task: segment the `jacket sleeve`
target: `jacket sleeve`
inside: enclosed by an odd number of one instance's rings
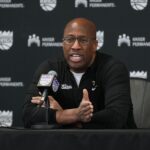
[[[128,121],[133,122],[130,124],[134,124],[133,126],[135,127],[132,111],[132,106],[130,94],[130,89],[129,74],[126,68],[122,63],[118,62],[114,62],[110,64],[112,65],[108,65],[103,69],[102,82],[103,87],[104,91],[104,109],[99,111],[95,112],[92,119],[92,122],[97,123],[99,124],[100,128],[131,128],[128,125]]]

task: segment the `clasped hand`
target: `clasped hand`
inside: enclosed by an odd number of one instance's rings
[[[83,89],[83,96],[81,101],[78,107],[77,108],[67,109],[64,110],[60,105],[52,96],[48,96],[48,99],[50,104],[50,108],[53,109],[57,110],[58,116],[57,114],[58,122],[61,123],[66,124],[70,123],[81,122],[89,122],[91,119],[93,115],[93,105],[90,100],[89,98],[88,91],[85,89]],[[35,96],[37,97],[32,97],[31,103],[32,102],[34,104],[40,105],[41,107],[45,107],[44,102],[44,101],[40,100],[43,98],[40,96]]]

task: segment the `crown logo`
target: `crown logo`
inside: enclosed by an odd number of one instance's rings
[[[12,37],[13,36],[13,32],[9,31],[2,31],[4,32],[0,31],[0,37]]]
[[[97,31],[96,36],[96,38],[98,42],[97,50],[101,48],[103,46],[104,42],[104,31],[99,31],[101,30]]]
[[[13,121],[12,122],[13,116],[13,112],[11,111],[0,111],[0,127],[10,127],[11,126]]]
[[[130,78],[138,78],[147,79],[148,78],[148,74],[146,70],[145,72],[143,71],[134,71],[130,72]]]
[[[80,7],[78,6],[83,5],[84,7],[88,7],[88,3],[87,0],[75,0],[75,7]]]
[[[11,31],[0,31],[0,49],[2,50],[6,50],[10,49],[10,48],[13,44],[13,32]]]
[[[36,36],[36,34],[32,34],[34,35],[29,35],[28,40],[28,47],[31,47],[32,44],[36,44],[39,48],[40,46],[40,40],[39,36]]]
[[[119,35],[118,41],[118,45],[119,47],[123,44],[125,43],[127,46],[131,46],[131,44],[130,37],[125,34],[121,35]]]

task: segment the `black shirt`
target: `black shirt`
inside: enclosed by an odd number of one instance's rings
[[[94,62],[86,71],[82,77],[78,87],[73,75],[70,71],[69,67],[65,61],[65,60],[54,62],[47,60],[43,63],[39,67],[35,74],[32,82],[27,92],[26,100],[24,106],[23,116],[25,127],[29,127],[34,124],[46,121],[45,110],[44,108],[37,107],[37,105],[31,103],[31,97],[39,95],[39,91],[37,87],[37,83],[41,74],[44,73],[48,73],[51,69],[57,72],[58,76],[57,78],[60,84],[59,89],[56,93],[52,92],[51,94],[58,102],[62,107],[64,109],[74,108],[78,107],[82,99],[82,92],[85,87],[88,91],[90,100],[94,107],[94,111],[92,119],[89,123],[83,123],[82,126],[84,128],[126,128],[135,128],[136,126],[134,122],[133,115],[132,104],[130,94],[129,74],[124,64],[110,56],[99,52],[97,52],[96,57]],[[56,123],[56,111],[49,108],[48,113],[48,120],[49,124]],[[71,127],[70,125],[65,127]]]

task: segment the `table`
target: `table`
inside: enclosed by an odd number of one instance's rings
[[[12,128],[14,129],[6,128],[0,128],[0,150],[149,150],[150,148],[150,130],[148,129],[134,129],[130,130],[124,129],[123,130],[117,129],[112,129],[94,130],[72,129],[61,129],[39,130],[35,130],[19,128]]]

